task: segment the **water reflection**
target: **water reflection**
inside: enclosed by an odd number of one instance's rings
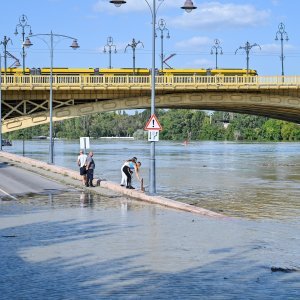
[[[83,207],[93,207],[93,201],[94,203],[93,199],[94,195],[91,193],[86,192],[82,191],[80,195],[80,206]]]

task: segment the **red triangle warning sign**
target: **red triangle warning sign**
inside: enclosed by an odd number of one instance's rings
[[[156,114],[153,114],[148,121],[144,129],[147,130],[154,130],[158,131],[162,130],[162,128],[156,116],[154,115]]]

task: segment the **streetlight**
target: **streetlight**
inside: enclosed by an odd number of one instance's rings
[[[2,56],[0,52],[0,151],[2,151],[2,58],[6,56]],[[19,60],[14,57],[14,56],[9,53],[8,53],[10,57],[14,59],[15,60],[13,64],[9,67],[14,67],[12,66],[19,67],[20,65],[20,64]],[[7,54],[7,51],[4,53]]]
[[[32,35],[31,26],[28,24],[27,23],[28,19],[26,15],[23,14],[20,18],[19,16],[19,22],[16,26],[16,28],[14,34],[17,35],[18,35],[18,27],[21,27],[22,29],[22,33],[21,31],[22,37],[22,49],[23,67],[23,76],[25,73],[25,56],[26,56],[24,44],[25,40],[25,28],[28,27],[29,29],[29,33],[30,37]]]
[[[287,41],[289,40],[287,32],[285,30],[285,25],[282,23],[280,23],[278,27],[279,30],[277,31],[275,39],[277,42],[279,38],[278,37],[280,34],[281,48],[281,57],[280,57],[282,65],[282,76],[284,76],[284,57],[285,59],[283,52],[283,42],[284,40]]]
[[[0,45],[3,45],[4,47],[4,52],[3,50],[4,56],[4,70],[6,76],[7,70],[7,45],[9,41],[12,43],[11,39],[9,37],[5,36],[4,35],[3,41],[0,41]]]
[[[106,48],[108,48],[109,58],[109,69],[113,68],[112,67],[111,62],[111,58],[112,48],[114,48],[114,53],[117,53],[116,47],[117,46],[113,44],[113,39],[112,37],[108,37],[107,39],[107,43],[104,47],[104,53],[108,52],[107,51]]]
[[[133,75],[135,75],[135,57],[136,59],[135,53],[136,49],[139,44],[141,44],[144,49],[144,46],[142,42],[140,41],[136,41],[133,37],[132,43],[127,45],[125,49],[125,53],[128,47],[130,47],[132,48],[133,54]]]
[[[58,37],[66,39],[72,39],[73,41],[70,47],[75,50],[75,49],[80,48],[78,44],[77,39],[69,36],[58,34],[54,34],[51,30],[50,34],[36,34],[29,36],[32,37],[40,37],[46,44],[49,48],[49,43],[42,37],[50,37],[50,87],[49,112],[50,110],[49,116],[49,120],[50,124],[49,128],[50,142],[49,161],[49,165],[54,163],[53,154],[53,53],[54,47],[53,43],[54,37]],[[27,36],[26,39],[24,43],[24,47],[29,47],[33,45],[30,40]]]
[[[246,42],[244,47],[241,46],[235,51],[235,55],[240,49],[245,50],[246,54],[247,70],[247,76],[249,72],[249,60],[250,50],[254,47],[259,47],[260,51],[261,49],[260,45],[259,45],[255,43],[251,45],[248,41]]]
[[[23,133],[20,134],[20,135],[22,138],[22,155],[24,158],[25,154],[25,138]]]
[[[211,55],[215,54],[216,58],[216,69],[218,69],[218,54],[224,55],[223,54],[222,47],[220,45],[220,41],[217,39],[215,39],[214,42],[214,44],[211,49]]]
[[[170,38],[169,31],[166,26],[166,23],[164,19],[160,19],[158,22],[158,26],[156,30],[159,30],[161,34],[160,36],[161,38],[161,71],[163,71],[164,65],[164,50],[163,46],[164,32],[166,32],[167,33],[166,38],[168,39]]]
[[[145,0],[150,9],[152,16],[152,61],[151,84],[151,115],[155,115],[155,55],[156,57],[155,50],[156,52],[155,45],[155,34],[156,18],[158,10],[160,6],[164,0],[152,0],[152,8],[149,2]],[[149,190],[151,194],[156,194],[156,178],[155,155],[155,142],[151,142],[150,151],[150,186]],[[191,0],[186,0],[184,4],[181,8],[187,12],[191,12],[192,10],[196,8]],[[123,0],[112,0],[109,2],[113,4],[118,7],[127,2]],[[156,9],[157,1],[161,2]]]

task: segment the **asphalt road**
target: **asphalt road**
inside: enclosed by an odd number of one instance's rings
[[[0,198],[6,197],[14,199],[19,196],[27,194],[52,194],[59,193],[64,191],[71,190],[66,186],[50,180],[40,175],[14,166],[10,163],[6,162],[4,159],[0,158]]]

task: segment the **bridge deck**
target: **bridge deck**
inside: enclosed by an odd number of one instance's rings
[[[274,89],[300,88],[300,76],[212,76],[193,76],[156,76],[156,89],[172,89],[176,88],[195,89],[218,89],[222,88],[227,89],[258,89],[263,88],[270,89]],[[145,89],[149,90],[151,86],[151,76],[119,76],[75,75],[53,75],[53,89],[76,89],[80,90],[85,89],[126,89],[131,88]],[[2,76],[2,90],[44,90],[50,88],[50,76],[46,75],[35,75],[13,76],[10,75],[6,76]]]

